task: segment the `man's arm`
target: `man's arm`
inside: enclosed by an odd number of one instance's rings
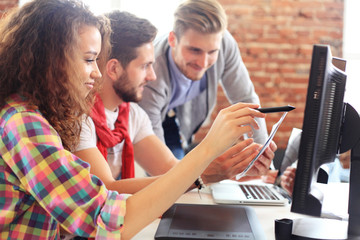
[[[171,94],[171,83],[168,66],[166,53],[169,46],[168,43],[167,36],[163,36],[159,41],[155,42],[154,46],[155,48],[155,57],[156,59],[153,65],[154,70],[157,76],[156,81],[151,81],[146,84],[144,88],[142,99],[139,103],[139,106],[145,110],[151,121],[154,132],[156,136],[158,136],[161,141],[165,142],[164,137],[164,131],[162,125],[162,123],[165,118],[168,108],[170,102]]]
[[[211,163],[201,175],[202,178],[205,184],[217,182],[226,179],[230,179],[245,169],[250,162],[257,154],[260,148],[260,144],[253,143],[253,139],[248,139],[243,141],[242,141],[230,148]],[[165,144],[158,139],[154,134],[145,138],[134,145],[134,149],[135,157],[140,166],[142,166],[146,172],[153,176],[165,173],[179,162]],[[267,173],[272,159],[273,159],[276,148],[276,144],[272,142],[269,147],[249,171],[245,179],[241,180],[248,180],[249,178],[258,177]],[[194,184],[191,188],[195,188]]]
[[[84,161],[90,163],[90,172],[98,177],[103,181],[107,188],[111,190],[115,190],[119,192],[132,194],[140,190],[151,183],[156,179],[154,178],[125,179],[120,181],[116,181],[113,176],[112,172],[108,163],[96,146],[96,135],[95,126],[91,118],[89,117],[83,120],[81,132],[80,137],[80,142],[74,154],[76,155]]]
[[[134,155],[137,162],[144,170],[152,176],[160,175],[165,173],[178,163],[178,160],[173,154],[170,150],[158,137],[154,135],[149,135],[151,136],[146,137],[140,141],[134,144]]]
[[[84,161],[88,162],[90,165],[90,173],[100,178],[108,189],[117,191],[120,193],[126,193],[133,194],[137,192],[145,187],[158,178],[156,177],[139,178],[127,179],[123,179],[120,181],[116,181],[113,177],[109,166],[107,162],[103,156],[97,148],[88,148],[90,149],[81,150],[73,153],[77,156]]]
[[[201,175],[205,184],[217,182],[226,179],[230,179],[234,178],[237,174],[241,173],[258,153],[261,146],[259,144],[253,143],[253,139],[247,139],[236,144],[230,148],[224,153],[213,161]],[[275,143],[271,142],[270,146],[266,149],[262,156],[256,161],[253,167],[249,170],[244,178],[240,179],[240,181],[244,181],[259,177],[267,173],[277,147]]]
[[[139,103],[139,106],[145,111],[149,118],[151,122],[153,130],[156,136],[158,136],[161,141],[165,142],[164,135],[164,131],[162,126],[163,118],[162,116],[166,110],[164,110],[168,105],[166,97],[164,94],[162,84],[159,82],[162,81],[158,79],[154,82],[150,82],[144,86],[144,90],[142,99]]]
[[[260,100],[256,92],[253,84],[250,78],[249,73],[242,59],[240,51],[237,43],[228,31],[225,31],[222,46],[223,53],[219,57],[218,62],[221,62],[223,65],[223,71],[221,77],[221,83],[224,90],[231,104],[238,102],[256,103],[260,104]],[[254,131],[254,139],[256,143],[264,144],[268,136],[266,124],[264,119],[257,118],[256,120],[260,126],[259,130]]]
[[[235,145],[220,156],[211,163],[201,176],[206,184],[220,181],[226,179],[232,178],[238,173],[245,169],[248,164],[258,153],[259,145],[252,142],[252,139],[248,139]],[[158,139],[155,135],[151,135],[134,144],[134,150],[135,158],[141,167],[152,176],[162,175],[168,171],[179,162],[165,144]],[[128,193],[132,194],[142,189],[154,181],[157,177],[140,178],[130,179],[124,179],[120,181],[116,181],[113,177],[109,165],[97,148],[89,148],[87,149],[78,151],[73,153],[83,160],[89,163],[91,167],[90,172],[100,178],[104,183],[108,189],[115,190],[124,193]],[[271,150],[266,150],[263,156],[259,160],[248,173],[252,176],[258,176],[266,173],[269,167],[274,149],[274,145],[270,145]],[[194,183],[190,188],[191,189],[195,187]]]

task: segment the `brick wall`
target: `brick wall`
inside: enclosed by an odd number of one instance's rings
[[[275,140],[279,148],[285,148],[291,131],[293,127],[301,128],[303,117],[312,49],[312,45],[318,43],[331,45],[333,56],[342,57],[343,22],[344,0],[219,0],[228,14],[229,30],[238,42],[243,59],[248,69],[256,90],[264,107],[277,106],[291,104],[297,109],[289,113],[276,135]],[[220,109],[230,105],[219,86],[218,103],[213,113],[212,120]],[[19,0],[0,0],[0,14],[7,9],[17,5]],[[269,114],[266,119],[269,132],[272,126],[279,118],[281,114]],[[211,123],[210,122],[200,130],[195,139],[197,141],[203,138]]]
[[[301,128],[302,124],[306,98],[307,87],[313,43],[330,44],[333,56],[342,57],[343,20],[344,0],[219,0],[228,14],[229,30],[238,42],[243,59],[248,69],[256,90],[264,107],[278,106],[290,104],[297,108],[288,114],[279,130],[274,138],[279,148],[285,148],[291,131],[293,127]],[[230,104],[219,86],[218,104],[213,114],[215,116],[218,110]],[[277,122],[282,114],[268,114],[266,120],[269,133],[273,124]],[[196,136],[196,140],[202,139],[208,129],[207,126],[202,128]]]

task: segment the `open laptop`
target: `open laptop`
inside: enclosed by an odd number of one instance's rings
[[[263,183],[255,181],[251,181],[242,183],[237,182],[228,180],[225,180],[218,183],[211,185],[212,195],[215,202],[221,204],[234,204],[257,205],[276,205],[281,206],[287,204],[291,199],[285,191],[279,187],[275,185]]]

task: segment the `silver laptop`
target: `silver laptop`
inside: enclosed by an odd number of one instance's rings
[[[225,180],[215,184],[211,185],[212,195],[215,202],[221,204],[235,204],[258,205],[278,205],[280,206],[289,203],[290,198],[284,190],[274,185],[257,182],[252,182],[254,181],[240,183],[238,182]]]

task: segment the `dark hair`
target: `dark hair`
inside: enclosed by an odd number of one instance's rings
[[[29,104],[39,109],[44,116],[60,135],[65,148],[71,150],[78,141],[82,115],[89,112],[91,96],[86,99],[80,93],[79,80],[73,62],[74,55],[79,43],[78,36],[80,28],[84,26],[94,26],[98,28],[104,38],[108,35],[105,19],[101,19],[95,16],[82,2],[74,0],[36,0],[25,4],[22,8],[12,11],[0,24],[0,106],[3,106],[8,96],[15,93],[25,96]],[[105,38],[103,45],[107,42]]]
[[[157,32],[157,28],[147,20],[136,16],[130,13],[126,12],[117,11],[113,11],[113,12],[106,14],[110,21],[112,31],[111,36],[111,53],[108,59],[114,58],[118,60],[124,68],[134,59],[137,57],[136,49],[144,44],[151,42],[155,39]]]

